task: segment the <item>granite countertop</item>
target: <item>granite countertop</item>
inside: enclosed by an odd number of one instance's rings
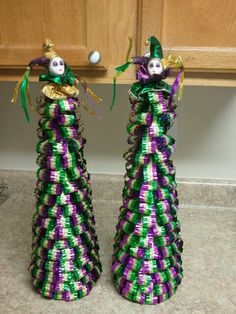
[[[97,232],[101,248],[100,253],[103,269],[103,273],[90,295],[78,301],[65,302],[44,299],[32,289],[30,274],[26,271],[30,261],[31,247],[31,220],[34,210],[34,176],[31,172],[8,176],[5,171],[5,178],[9,185],[9,196],[0,206],[1,253],[0,264],[1,273],[0,284],[0,313],[106,313],[199,313],[236,313],[235,293],[236,289],[236,244],[236,222],[236,208],[230,207],[185,205],[180,207],[178,215],[179,219],[182,224],[182,237],[184,241],[183,265],[184,273],[184,279],[177,292],[171,299],[159,305],[152,306],[135,304],[121,297],[116,291],[113,285],[110,271],[113,241],[118,214],[118,209],[122,202],[113,195],[120,196],[122,183],[116,178],[110,180],[109,184],[96,184],[97,180],[106,180],[105,176],[98,176],[93,185],[94,193],[94,204]]]

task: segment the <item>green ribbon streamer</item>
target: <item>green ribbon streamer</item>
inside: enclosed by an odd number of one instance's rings
[[[129,66],[131,63],[132,62],[128,61],[126,63],[116,68],[115,67],[116,72],[116,76],[119,76],[122,72],[126,71]]]
[[[126,63],[116,68],[115,67],[116,73],[113,80],[113,96],[112,103],[110,107],[110,111],[112,110],[115,103],[116,95],[116,78],[128,69],[128,68],[131,63],[132,62],[128,61]]]
[[[20,90],[21,103],[23,110],[25,114],[26,119],[28,123],[30,122],[29,113],[28,115],[26,100],[25,94],[28,87],[28,79],[30,72],[30,67],[25,73],[25,75],[21,85]]]
[[[112,110],[115,102],[116,96],[116,78],[114,78],[113,81],[113,96],[112,103],[110,107],[110,112]]]

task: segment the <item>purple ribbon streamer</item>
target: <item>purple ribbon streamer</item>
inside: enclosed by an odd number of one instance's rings
[[[169,98],[168,105],[170,109],[171,105],[171,104],[173,100],[174,94],[175,94],[178,87],[179,87],[181,74],[182,70],[181,72],[180,70],[172,86],[171,92]]]

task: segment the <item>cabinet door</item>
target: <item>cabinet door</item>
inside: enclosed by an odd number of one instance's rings
[[[40,48],[44,39],[49,38],[55,43],[56,51],[66,59],[71,66],[79,66],[86,69],[91,69],[105,70],[108,63],[107,56],[107,40],[108,36],[107,23],[108,16],[105,13],[109,0],[98,1],[94,0],[56,0],[52,1],[40,0],[36,1],[28,0],[0,0],[0,19],[1,23],[0,36],[0,66],[4,68],[18,68],[25,67],[31,59],[41,56],[42,52]],[[88,59],[88,55],[91,50],[98,50],[101,54],[101,61],[96,65],[90,65]]]
[[[186,69],[191,72],[197,71],[200,72],[223,72],[225,73],[236,72],[236,0],[230,0],[219,1],[211,0],[140,0],[139,9],[140,14],[139,21],[141,30],[140,35],[140,43],[142,43],[151,35],[156,35],[162,43],[166,54],[170,54],[180,55],[184,61]],[[144,53],[143,45],[140,45],[140,52]]]

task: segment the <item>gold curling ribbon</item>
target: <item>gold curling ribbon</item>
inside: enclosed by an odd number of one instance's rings
[[[82,99],[81,104],[88,113],[90,113],[90,114],[95,116],[97,114],[93,111],[85,104],[83,100]]]
[[[174,68],[184,68],[184,66],[182,60],[180,56],[178,57],[172,56],[174,55],[169,55],[167,59],[163,58],[161,61],[164,68],[165,69],[170,66],[172,66]]]
[[[127,62],[130,58],[130,54],[132,49],[133,41],[133,37],[128,37],[129,41],[129,45],[126,56],[126,60]]]
[[[178,96],[178,100],[182,100],[183,94],[183,89],[184,83],[183,85],[184,77],[184,70],[182,70],[180,84]]]
[[[29,89],[29,84],[27,87],[27,95],[29,104],[32,110],[39,115],[39,114],[36,109],[34,105],[33,104],[32,100],[30,96]]]
[[[178,96],[178,100],[181,100],[183,95],[183,90],[184,72],[184,67],[183,62],[180,56],[177,57],[172,55],[170,55],[165,59],[164,57],[161,61],[162,64],[164,69],[171,67],[176,69],[180,69],[181,73],[180,83],[179,88]]]
[[[102,99],[98,96],[88,87],[87,86],[87,90],[90,95],[94,100],[94,101],[98,103],[101,102]]]
[[[78,80],[83,84],[86,90],[96,103],[102,102],[101,101],[102,99],[93,92],[87,85],[87,84],[86,80],[79,76],[77,76]]]

